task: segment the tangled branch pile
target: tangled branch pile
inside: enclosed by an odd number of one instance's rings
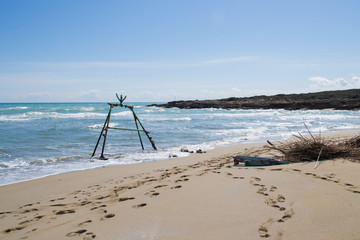
[[[284,160],[295,163],[298,162],[322,160],[327,160],[337,158],[346,158],[355,161],[360,162],[360,134],[355,135],[349,139],[342,140],[330,139],[323,138],[320,136],[314,136],[310,133],[310,137],[305,137],[300,134],[298,136],[294,135],[295,139],[296,140],[287,142],[278,146],[276,146],[269,141],[270,147],[268,148],[280,151],[284,156]]]

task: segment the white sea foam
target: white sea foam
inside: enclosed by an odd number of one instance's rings
[[[94,111],[95,108],[93,107],[80,107],[80,111]]]
[[[7,109],[12,110],[18,110],[16,109],[21,110],[25,110],[29,108],[25,106],[19,106],[17,107],[11,107]]]
[[[111,116],[115,116],[126,117],[132,117],[133,115],[131,111],[123,111],[121,112],[115,112],[111,113]]]
[[[165,118],[151,118],[146,120],[146,121],[153,122],[158,122],[173,121],[189,121],[193,120],[189,117],[188,117],[172,118],[174,117],[169,118],[163,117]]]
[[[95,129],[102,129],[104,125],[105,124],[95,124],[93,125],[89,125],[88,128]],[[119,125],[120,124],[116,123],[110,122],[109,125],[109,127],[115,127]]]
[[[48,112],[41,112],[34,111],[25,113],[21,114],[5,115],[0,116],[0,121],[25,121],[36,120],[45,118],[62,119],[71,119],[92,118],[104,118],[108,115],[107,114],[101,113],[88,112],[72,113],[68,113]]]
[[[155,107],[150,107],[148,108],[144,108],[140,110],[141,112],[152,113],[159,113],[167,111],[163,108]]]

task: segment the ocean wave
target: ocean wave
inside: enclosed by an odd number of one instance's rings
[[[150,113],[152,113],[165,112],[166,110],[162,108],[154,107],[149,107],[145,109],[141,109],[141,112]]]
[[[203,115],[206,117],[209,118],[244,118],[255,117],[257,118],[262,117],[275,116],[273,115],[277,113],[275,112],[269,112],[271,111],[263,112],[243,112],[233,111],[235,112],[223,113],[215,113]]]
[[[5,164],[1,163],[0,164],[0,168],[9,168],[9,166]]]
[[[88,128],[93,129],[102,129],[104,125],[105,124],[94,124],[89,126],[88,127]],[[114,123],[110,122],[109,125],[109,127],[115,127],[119,125],[118,123]]]
[[[82,111],[93,111],[96,109],[93,107],[80,107],[79,110]]]
[[[29,112],[21,114],[6,115],[0,116],[0,121],[25,121],[36,120],[45,118],[62,119],[71,119],[92,118],[104,118],[108,115],[107,114],[101,113],[88,112],[72,113],[68,113],[48,112],[40,112],[32,111],[34,112]]]
[[[9,110],[25,110],[29,108],[25,106],[19,106],[17,107],[11,107],[7,109]]]
[[[113,112],[112,111],[111,116],[123,116],[121,117],[125,116],[128,117],[132,117],[133,115],[131,111],[123,111],[121,112]]]
[[[1,116],[0,114],[0,122],[17,122],[28,121],[32,120],[30,118],[23,115],[3,115]]]
[[[146,121],[151,122],[160,122],[175,121],[190,121],[193,119],[189,117],[171,118],[168,118],[164,117],[162,118],[154,118],[146,119]]]

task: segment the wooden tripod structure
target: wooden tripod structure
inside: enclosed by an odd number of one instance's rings
[[[120,104],[107,103],[111,106],[104,124],[97,142],[92,155],[93,158],[95,154],[98,146],[102,137],[103,137],[103,143],[102,148],[101,155],[99,159],[103,160],[107,160],[108,159],[104,157],[104,152],[108,131],[109,129],[113,129],[131,131],[137,131],[142,148],[144,151],[144,147],[140,132],[144,132],[145,134],[148,138],[154,150],[158,150],[157,149],[154,142],[150,136],[149,135],[150,132],[146,131],[142,124],[137,116],[134,111],[133,106],[125,105],[122,103],[125,101],[126,97],[121,96],[119,97],[117,93],[116,96],[120,102]],[[120,128],[115,127],[111,127],[109,126],[110,122],[111,112],[114,107],[123,107],[131,110],[131,111],[133,115],[136,127],[136,129]],[[138,129],[140,125],[141,129]]]

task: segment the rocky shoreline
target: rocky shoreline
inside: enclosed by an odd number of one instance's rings
[[[360,110],[360,89],[353,89],[349,90],[327,91],[322,92],[298,94],[281,94],[270,96],[259,96],[239,98],[233,97],[224,99],[208,100],[198,100],[176,101],[169,102],[165,104],[156,104],[148,105],[157,107],[172,108],[189,109],[210,108],[235,109],[278,109],[295,110],[304,109],[308,110],[313,109],[319,110],[323,109],[346,110]]]

